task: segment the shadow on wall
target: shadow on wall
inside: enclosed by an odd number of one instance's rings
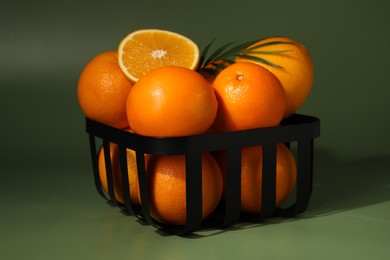
[[[305,217],[314,217],[324,215],[333,214],[339,212],[362,207],[390,200],[390,155],[376,156],[347,161],[341,161],[331,151],[323,150],[315,150],[314,167],[313,191],[308,209],[304,214]]]

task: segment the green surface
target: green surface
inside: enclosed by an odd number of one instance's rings
[[[195,4],[182,1],[128,1],[124,2],[86,1],[82,2],[16,1],[0,4],[0,39],[1,147],[0,151],[1,175],[0,253],[3,259],[198,259],[251,259],[387,259],[390,240],[390,143],[388,136],[390,125],[388,118],[389,104],[388,63],[390,55],[386,48],[390,45],[388,6],[385,1],[329,1],[321,3],[310,1],[285,1],[269,2],[243,0],[237,3],[225,1],[199,1]],[[89,60],[98,53],[116,48],[121,38],[134,29],[153,27],[169,29],[186,35],[198,42],[201,48],[214,38],[221,43],[232,41],[245,41],[272,35],[285,35],[304,43],[312,55],[315,66],[315,82],[311,95],[299,112],[317,116],[321,119],[321,137],[315,141],[314,190],[308,210],[296,219],[275,219],[256,224],[237,225],[229,229],[201,231],[190,237],[165,236],[105,203],[94,190],[91,165],[83,118],[76,99],[77,80],[82,69]]]

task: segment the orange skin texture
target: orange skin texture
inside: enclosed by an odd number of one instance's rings
[[[127,96],[133,84],[126,77],[121,70],[118,64],[117,51],[109,51],[104,53],[100,54],[95,57],[86,65],[81,74],[78,83],[77,94],[79,103],[82,111],[87,117],[94,120],[117,128],[128,128],[128,122],[126,114],[126,102]]]
[[[212,85],[215,91],[219,104],[217,116],[214,125],[215,130],[222,132],[244,130],[263,127],[275,126],[279,124],[284,114],[286,103],[285,94],[282,86],[279,80],[270,72],[266,69],[253,63],[243,62],[235,63],[226,68],[217,75]]]
[[[167,66],[151,71],[135,83],[130,92],[127,99],[127,115],[129,124],[132,130],[140,135],[165,137],[172,136],[185,136],[205,133],[209,129],[213,122],[217,113],[218,103],[211,84],[198,73],[192,70],[183,67]]]
[[[286,92],[286,109],[283,117],[285,118],[291,115],[301,107],[310,94],[314,80],[314,66],[310,55],[305,46],[292,39],[284,37],[270,37],[260,41],[247,48],[251,48],[252,46],[273,41],[293,42],[295,44],[280,44],[261,47],[254,50],[257,51],[266,51],[289,50],[291,51],[278,54],[269,55],[265,54],[250,54],[262,58],[283,67],[284,68],[279,68],[238,57],[234,60],[237,62],[252,62],[264,67],[273,73],[281,82]]]
[[[176,225],[186,225],[186,182],[185,159],[184,155],[173,155],[171,156],[152,156],[147,165],[147,171],[150,179],[149,184],[151,204],[151,216],[161,222]],[[208,153],[204,153],[202,157],[202,220],[210,215],[217,206],[222,195],[223,186],[222,181],[222,175],[219,166],[213,157]]]

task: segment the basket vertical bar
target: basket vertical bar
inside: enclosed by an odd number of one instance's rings
[[[312,185],[313,163],[313,139],[306,139],[298,141],[297,154],[297,186],[296,203],[293,214],[298,214],[306,210],[308,205],[312,190]]]
[[[122,185],[123,196],[124,204],[125,209],[129,214],[134,215],[131,204],[131,199],[129,187],[130,187],[128,171],[127,160],[127,154],[126,147],[122,145],[119,145],[119,157],[121,173]]]
[[[261,198],[262,198],[261,202],[261,206],[260,219],[270,217],[273,215],[275,209],[276,199],[276,154],[277,152],[276,143],[271,143],[262,145],[262,177]]]
[[[155,226],[156,226],[152,219],[150,215],[150,206],[149,189],[149,185],[145,168],[145,154],[141,151],[136,151],[136,159],[138,178],[140,199],[142,211],[142,215],[138,216],[139,215],[136,216],[144,220],[149,224]]]
[[[98,168],[98,158],[96,146],[96,142],[94,134],[90,133],[89,134],[89,139],[90,149],[92,164],[93,173],[94,179],[95,187],[99,194],[99,195],[105,199],[108,199],[103,192],[100,180]]]
[[[111,156],[110,143],[107,139],[103,139],[103,146],[105,163],[106,173],[106,177],[108,189],[108,193],[110,197],[110,201],[114,206],[118,206],[118,204],[116,200],[114,184],[113,177],[113,172],[111,160]]]
[[[186,226],[184,230],[183,229],[183,234],[189,233],[196,230],[201,226],[202,222],[202,164],[202,152],[190,152],[185,155],[186,171]]]
[[[225,197],[225,219],[222,226],[228,226],[238,221],[240,217],[241,211],[241,147],[235,147],[230,149],[226,150],[226,173],[225,184],[226,188]]]

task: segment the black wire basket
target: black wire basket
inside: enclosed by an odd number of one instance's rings
[[[89,135],[90,149],[96,189],[101,196],[131,215],[133,215],[164,232],[181,235],[188,234],[206,227],[224,228],[244,220],[254,221],[258,222],[266,218],[275,217],[291,217],[305,211],[308,205],[312,190],[313,160],[313,142],[320,134],[320,120],[315,117],[299,114],[295,114],[283,120],[279,126],[223,133],[214,133],[182,137],[151,137],[143,136],[120,129],[114,128],[86,118],[86,130]],[[145,167],[144,154],[165,155],[184,155],[186,163],[186,225],[182,226],[167,225],[152,218],[150,214],[148,183]],[[260,145],[263,147],[262,182],[262,207],[259,214],[245,214],[241,212],[241,202],[240,197],[241,191],[240,180],[241,158],[241,148]],[[225,151],[227,157],[226,164],[225,195],[222,199],[214,214],[206,219],[202,220],[202,159],[203,152]],[[276,147],[277,143],[283,143],[290,147],[294,144],[297,169],[297,178],[293,200],[289,205],[282,208],[275,206],[276,182]],[[126,149],[135,150],[136,158],[141,205],[134,205],[130,202]],[[124,203],[116,201],[115,196],[109,149],[110,143],[118,144]],[[107,152],[104,153],[108,187],[108,194],[103,190],[98,171],[98,152],[99,142]]]

